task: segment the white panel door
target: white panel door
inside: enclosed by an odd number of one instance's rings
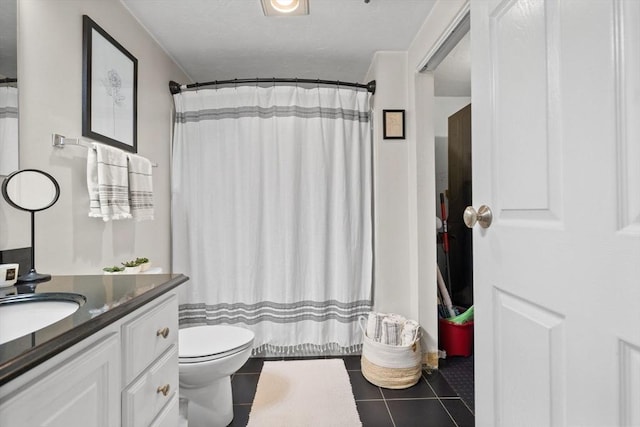
[[[474,250],[476,387],[476,421],[478,426],[591,426],[640,425],[640,0],[471,0],[473,138],[473,206],[488,205],[494,214],[490,228],[473,227]]]

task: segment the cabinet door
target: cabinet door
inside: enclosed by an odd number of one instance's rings
[[[179,400],[177,392],[171,400],[149,427],[177,427],[178,425],[176,421],[179,419]]]
[[[18,389],[14,395],[0,404],[0,425],[15,427],[104,427],[119,425],[120,403],[119,398],[120,380],[120,350],[119,334],[112,333],[95,342],[87,348],[82,349],[35,380]]]

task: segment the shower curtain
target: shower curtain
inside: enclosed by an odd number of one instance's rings
[[[192,278],[181,294],[180,325],[211,324],[231,324],[251,329],[255,334],[254,353],[348,353],[360,350],[362,338],[357,319],[370,311],[372,279],[371,144],[368,93],[344,88],[304,88],[287,86],[243,87],[189,91],[174,95],[176,110],[173,152],[172,195],[173,271],[183,272]]]
[[[18,169],[19,148],[18,139],[18,89],[10,86],[0,86],[0,176],[5,176]]]

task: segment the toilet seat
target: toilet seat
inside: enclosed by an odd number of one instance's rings
[[[219,359],[245,350],[253,344],[254,332],[244,328],[224,325],[207,325],[188,328],[179,330],[179,363],[199,363],[211,360]]]

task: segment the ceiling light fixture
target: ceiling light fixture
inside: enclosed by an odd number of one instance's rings
[[[271,0],[271,4],[274,9],[283,13],[289,13],[294,11],[299,5],[299,0]]]
[[[281,16],[286,15],[290,16],[295,15],[308,15],[308,0],[261,0],[263,11],[266,16]]]

